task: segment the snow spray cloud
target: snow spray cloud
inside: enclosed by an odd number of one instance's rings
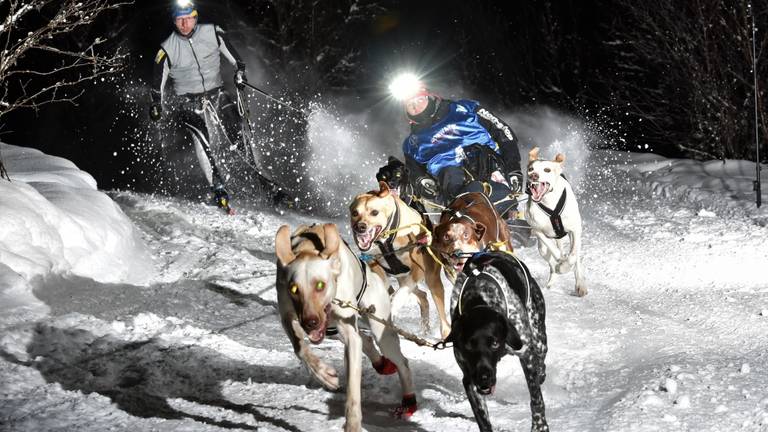
[[[522,164],[524,173],[528,157],[528,152],[534,147],[540,147],[542,158],[553,159],[558,152],[566,155],[565,173],[575,190],[579,191],[583,186],[586,174],[591,142],[596,135],[587,124],[577,118],[560,113],[551,108],[542,106],[530,110],[504,115],[505,119],[518,137]]]
[[[351,114],[343,116],[319,104],[314,104],[308,120],[308,141],[311,153],[308,163],[309,180],[316,185],[323,199],[323,205],[332,211],[334,206],[343,206],[344,211],[354,195],[376,188],[375,173],[386,160],[386,154],[382,153],[376,139],[370,137],[366,116]]]

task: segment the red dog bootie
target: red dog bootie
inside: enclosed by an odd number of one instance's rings
[[[415,394],[405,394],[402,399],[401,406],[394,409],[392,413],[394,417],[401,419],[408,419],[416,412],[417,408],[417,402]]]
[[[396,365],[387,358],[382,355],[380,359],[377,363],[372,363],[372,365],[379,375],[390,375],[396,373],[398,370]]]

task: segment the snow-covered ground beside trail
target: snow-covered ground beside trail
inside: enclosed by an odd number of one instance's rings
[[[315,222],[311,217],[241,208],[236,216],[225,217],[215,208],[178,199],[114,191],[110,195],[136,227],[154,260],[143,271],[155,274],[146,285],[124,279],[103,280],[59,265],[28,276],[1,259],[0,282],[3,292],[31,293],[44,308],[33,311],[4,302],[0,331],[0,431],[209,431],[234,430],[303,431],[339,430],[343,424],[344,394],[327,392],[314,383],[294,355],[277,319],[273,238],[279,225]],[[749,190],[755,165],[737,161],[710,163],[667,159],[652,155],[596,151],[582,154],[583,165],[565,169],[579,172],[579,197],[585,225],[584,256],[590,293],[584,298],[573,297],[573,276],[564,276],[546,293],[549,349],[544,397],[552,431],[768,431],[768,280],[763,273],[768,263],[768,209],[755,210]],[[400,403],[397,377],[381,377],[365,364],[363,380],[363,425],[368,431],[477,431],[452,352],[428,350],[403,341],[404,352],[411,361],[420,408],[410,421],[392,420],[387,411]],[[506,357],[501,363],[496,394],[487,400],[497,430],[530,430],[528,394],[517,359]],[[21,207],[8,197],[10,187],[0,180],[0,245],[5,248],[24,226],[30,235],[54,232],[48,225],[8,224],[6,217],[12,210],[33,221],[39,207]],[[517,251],[543,286],[547,268],[533,247]],[[332,339],[315,348],[338,369],[343,369],[342,346]],[[417,307],[403,309],[402,325],[417,330]],[[38,255],[60,263],[67,255],[51,247]],[[94,224],[103,208],[79,217]],[[5,163],[14,170],[7,147],[2,148]],[[75,241],[101,251],[102,244]],[[101,270],[125,271],[117,263]],[[67,202],[79,194],[57,195]],[[337,219],[345,233],[349,222]],[[69,180],[48,178],[65,186]]]
[[[45,312],[45,306],[32,296],[30,284],[36,278],[52,274],[71,274],[89,278],[102,282],[118,282],[145,283],[152,279],[152,260],[132,223],[106,194],[97,190],[96,180],[66,159],[45,155],[37,150],[0,143],[0,150],[11,181],[0,180],[0,314],[12,314],[20,308]]]

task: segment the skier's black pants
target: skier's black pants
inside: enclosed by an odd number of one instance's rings
[[[178,98],[172,118],[175,124],[187,131],[200,142],[211,167],[213,188],[224,188],[224,182],[210,146],[210,136],[205,119],[205,108],[213,108],[215,115],[210,119],[215,122],[219,121],[229,141],[227,146],[235,144],[237,151],[242,152],[244,147],[240,116],[236,105],[229,94],[224,89],[219,89],[198,95],[184,95]]]

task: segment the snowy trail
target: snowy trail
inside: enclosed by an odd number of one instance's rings
[[[302,431],[341,430],[344,393],[329,393],[318,386],[294,357],[275,310],[273,236],[279,225],[314,221],[299,215],[277,215],[242,208],[236,217],[223,217],[216,209],[176,199],[117,192],[111,195],[139,228],[153,255],[160,275],[147,287],[101,283],[70,276],[53,276],[37,281],[35,295],[50,307],[50,314],[35,321],[3,328],[0,355],[0,431],[91,431],[120,430],[205,431],[238,430]],[[768,230],[746,217],[721,218],[686,200],[654,198],[631,179],[617,162],[615,167],[598,153],[590,163],[596,173],[583,185],[580,203],[585,219],[585,262],[590,293],[584,298],[573,297],[573,275],[565,275],[546,293],[549,348],[544,393],[550,427],[555,431],[768,431],[768,279],[761,275],[768,262]],[[366,364],[363,373],[363,426],[370,431],[477,431],[452,352],[428,350],[403,341],[404,352],[411,361],[421,407],[409,423],[391,419],[387,411],[400,402],[397,378],[379,376]],[[530,430],[529,400],[518,361],[507,356],[500,366],[496,394],[487,400],[497,430]],[[518,251],[542,285],[546,278],[546,266],[533,248]],[[342,347],[334,340],[315,348],[336,367],[343,370]],[[403,323],[417,329],[416,305],[404,311]],[[348,221],[338,220],[343,233]]]

